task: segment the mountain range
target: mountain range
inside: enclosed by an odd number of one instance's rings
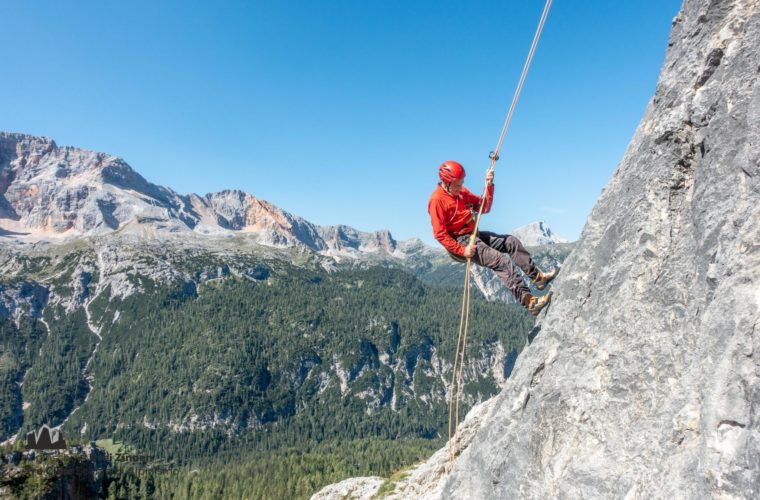
[[[9,239],[22,242],[35,241],[63,242],[85,237],[117,233],[145,237],[166,234],[226,237],[244,234],[251,242],[274,247],[300,246],[337,259],[372,253],[381,253],[391,257],[401,257],[421,249],[420,241],[414,239],[398,243],[387,230],[365,232],[343,225],[319,226],[240,190],[226,190],[214,193],[181,195],[169,188],[150,183],[119,157],[67,146],[59,147],[52,139],[15,133],[0,132],[0,231]],[[537,222],[516,230],[529,246],[568,242],[555,236],[545,223]]]
[[[441,247],[430,247],[417,238],[397,242],[388,230],[364,232],[345,225],[319,226],[240,190],[226,190],[217,193],[180,195],[170,188],[151,184],[119,157],[67,146],[59,147],[52,139],[15,133],[0,132],[0,242],[17,249],[27,245],[64,244],[87,240],[112,249],[110,253],[121,252],[120,247],[149,248],[154,243],[214,252],[221,248],[295,249],[315,253],[323,266],[380,264],[405,268],[429,283],[460,285],[463,278],[462,266],[450,259]],[[516,229],[512,232],[527,244],[536,246],[536,260],[544,269],[561,261],[569,252],[571,244],[554,234],[545,222],[539,221]],[[476,267],[473,274],[476,287],[489,299],[515,303],[514,299],[491,270]],[[149,275],[175,275],[165,266],[159,266]],[[102,264],[108,265],[107,252],[100,252]],[[130,264],[130,259],[122,256],[122,265]],[[112,287],[124,292],[123,284]]]
[[[388,231],[364,232],[344,225],[318,226],[240,190],[188,196],[149,182],[118,157],[55,144],[50,138],[0,132],[0,400],[5,411],[0,416],[0,439],[6,445],[43,424],[78,439],[120,439],[132,449],[165,460],[211,459],[220,453],[278,453],[303,437],[323,454],[325,442],[338,441],[347,450],[356,439],[393,440],[396,446],[418,454],[443,433],[448,382],[464,267],[441,250],[416,239],[396,241]],[[478,269],[473,281],[483,294],[475,297],[462,403],[465,409],[492,395],[507,379],[532,322],[490,271]],[[573,246],[554,237],[544,223],[523,229],[523,237],[553,243],[533,248],[537,260],[544,268],[567,257]],[[259,493],[283,486],[277,478],[264,472],[254,477]],[[403,464],[401,456],[376,446],[385,468]],[[282,490],[289,496],[314,492],[303,485]],[[421,444],[403,444],[409,439],[422,439]]]

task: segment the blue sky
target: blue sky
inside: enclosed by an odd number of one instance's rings
[[[389,229],[399,240],[415,236],[434,244],[425,206],[437,180],[437,166],[445,159],[458,159],[468,169],[467,187],[479,192],[520,72],[544,4],[543,0],[466,1],[402,1],[396,0],[208,2],[81,1],[75,2],[9,0],[3,3],[2,46],[6,47],[0,84],[0,126],[2,130],[49,136],[58,143],[120,155],[148,180],[187,193],[203,194],[228,188],[240,188],[318,224],[347,224],[362,230]],[[672,21],[681,5],[681,0],[639,0],[632,2],[555,0],[496,170],[496,196],[492,212],[483,219],[480,227],[501,233],[536,220],[545,220],[559,235],[577,239],[595,201],[623,155],[655,87]]]

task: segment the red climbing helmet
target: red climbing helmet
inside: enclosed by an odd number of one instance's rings
[[[455,161],[450,160],[442,163],[439,168],[439,176],[441,180],[445,183],[450,183],[465,177],[465,171],[462,165]]]

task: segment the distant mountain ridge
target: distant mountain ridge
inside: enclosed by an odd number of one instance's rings
[[[418,239],[399,244],[387,230],[364,232],[345,225],[319,226],[241,190],[231,189],[204,195],[193,194],[182,195],[169,188],[150,183],[119,157],[67,146],[59,147],[52,139],[16,133],[0,132],[0,236],[23,241],[61,241],[116,232],[144,236],[173,233],[221,236],[243,233],[251,234],[257,243],[277,247],[302,246],[325,255],[338,258],[375,252],[403,258],[408,250],[420,252],[425,246]],[[557,237],[542,220],[514,230],[527,246],[568,241]]]
[[[224,235],[233,232],[252,233],[258,243],[271,246],[303,246],[318,252],[349,255],[353,251],[372,252],[381,250],[390,254],[396,251],[397,244],[388,231],[364,232],[345,226],[318,226],[240,190],[227,190],[202,196],[197,194],[181,195],[169,188],[150,183],[119,157],[71,147],[59,147],[52,139],[0,131],[0,225],[4,235],[19,239],[60,241],[93,235],[100,235],[118,231],[143,235],[162,233],[196,233],[206,235]]]
[[[554,233],[544,221],[538,221],[520,227],[512,231],[512,235],[516,236],[526,246],[533,246],[552,245],[560,243],[570,243],[568,239],[559,236]]]

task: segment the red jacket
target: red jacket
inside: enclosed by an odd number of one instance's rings
[[[459,244],[454,237],[472,232],[475,226],[475,220],[471,209],[477,212],[481,203],[481,198],[463,187],[457,197],[450,194],[439,184],[431,196],[428,205],[428,213],[430,214],[434,237],[450,252],[460,256],[464,256],[465,246]],[[482,214],[490,211],[493,199],[494,185],[492,184],[488,188]]]

